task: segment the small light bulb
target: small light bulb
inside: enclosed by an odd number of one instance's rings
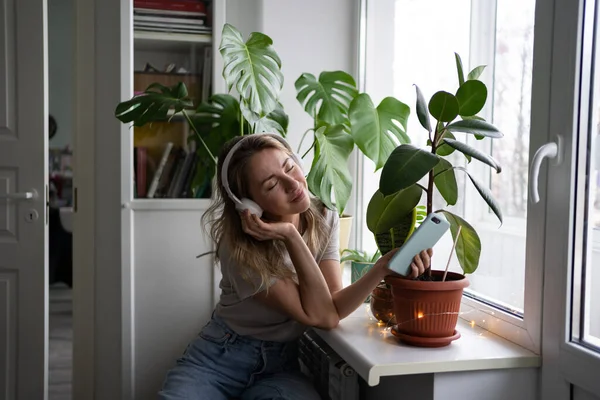
[[[423,315],[424,316],[422,312],[420,312],[417,314],[417,318],[421,319],[422,317],[423,319]]]
[[[471,320],[470,325],[472,327],[476,326],[475,325],[475,321],[473,320]]]

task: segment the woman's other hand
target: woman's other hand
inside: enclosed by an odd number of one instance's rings
[[[272,240],[287,240],[292,234],[295,229],[294,224],[287,222],[265,222],[255,214],[251,214],[249,210],[245,210],[241,212],[242,228],[245,233],[250,235],[259,241]]]

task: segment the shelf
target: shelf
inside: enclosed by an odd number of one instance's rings
[[[173,210],[178,211],[204,211],[208,209],[211,203],[212,199],[182,199],[174,198],[172,199],[135,199],[128,203],[123,204],[123,208],[129,208],[136,211],[169,211]]]
[[[140,31],[134,30],[135,50],[150,51],[189,51],[190,46],[197,45],[203,46],[212,44],[212,34],[189,34],[162,32]]]

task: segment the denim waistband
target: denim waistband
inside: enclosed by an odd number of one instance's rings
[[[232,329],[228,326],[224,320],[213,313],[212,318],[212,322],[218,325],[228,333],[231,335],[230,343],[233,343],[239,341],[251,346],[258,348],[275,348],[273,349],[283,348],[292,345],[296,345],[298,341],[286,342],[266,341],[258,339],[248,336],[243,336],[238,334]]]

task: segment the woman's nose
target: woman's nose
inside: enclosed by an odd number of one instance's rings
[[[287,177],[285,182],[286,192],[291,192],[295,191],[299,188],[300,184],[297,180],[292,178],[293,177]]]

